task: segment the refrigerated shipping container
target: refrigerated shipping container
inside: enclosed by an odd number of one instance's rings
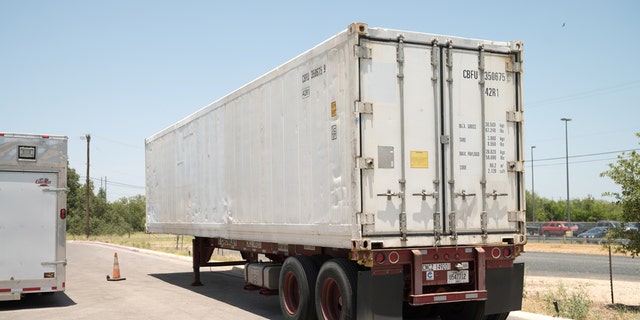
[[[521,307],[523,265],[513,263],[526,241],[524,180],[522,82],[522,43],[480,40],[371,27],[364,23],[354,23],[342,32],[147,139],[146,146],[147,228],[149,232],[194,235],[194,283],[199,283],[199,266],[216,265],[208,260],[214,247],[241,251],[245,263],[257,263],[258,254],[265,254],[273,264],[281,264],[279,294],[285,318],[338,318],[340,314],[365,319],[381,316],[402,317],[402,306],[438,306],[434,312],[446,318],[504,315]]]

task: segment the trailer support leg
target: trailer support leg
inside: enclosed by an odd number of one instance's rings
[[[201,245],[201,238],[197,237],[193,237],[195,238],[192,241],[192,246],[193,254],[192,258],[193,266],[194,280],[191,285],[194,286],[201,286],[203,285],[201,281],[200,280],[200,267]]]

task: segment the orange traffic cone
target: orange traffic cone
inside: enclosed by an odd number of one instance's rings
[[[118,252],[114,253],[114,258],[113,273],[113,277],[110,277],[108,274],[106,277],[107,281],[117,281],[126,280],[126,278],[122,278],[120,274],[119,264],[118,259],[117,253]]]

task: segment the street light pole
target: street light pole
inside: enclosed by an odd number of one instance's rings
[[[534,154],[533,150],[537,147],[535,146],[531,146],[531,171],[532,191],[531,195],[532,203],[532,222],[535,222],[536,218],[535,217],[535,198],[534,179]]]
[[[568,152],[568,122],[572,120],[571,118],[560,118],[562,119],[560,120],[565,122],[565,151],[566,173],[566,193],[567,220],[569,225],[570,225],[571,219],[570,204],[569,191],[569,175]]]

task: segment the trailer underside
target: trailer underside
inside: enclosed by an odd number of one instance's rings
[[[521,307],[524,272],[524,264],[512,263],[522,247],[508,244],[480,247],[469,246],[432,248],[384,249],[365,251],[355,251],[351,250],[214,238],[196,237],[193,241],[193,264],[194,280],[192,285],[203,285],[200,279],[200,267],[209,267],[239,265],[258,270],[256,274],[245,269],[246,289],[260,289],[261,294],[279,294],[284,317],[296,319],[305,314],[311,315],[322,314],[325,319],[337,319],[344,310],[348,310],[359,319],[373,319],[381,317],[389,319],[403,319],[403,313],[420,311],[431,314],[439,314],[444,319],[453,319],[459,317],[485,319],[498,319]],[[210,261],[215,248],[236,250],[241,253],[242,261]],[[269,263],[259,262],[260,254],[269,259]],[[353,300],[343,301],[348,294]],[[251,281],[257,275],[260,279]]]

